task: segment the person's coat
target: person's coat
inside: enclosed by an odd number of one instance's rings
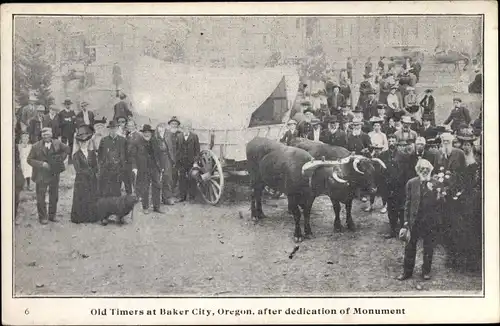
[[[80,111],[76,116],[75,121],[75,125],[77,129],[80,125],[86,124],[85,123],[84,117],[83,115],[83,111]],[[95,122],[95,116],[93,112],[94,111],[88,110],[87,109],[89,121],[89,125],[93,127]]]
[[[404,215],[404,221],[407,222],[410,227],[413,225],[417,218],[417,214],[419,213],[420,202],[422,199],[421,186],[422,182],[418,176],[412,178],[407,182],[406,187],[406,195]],[[437,211],[437,207],[436,207],[439,202],[437,198],[437,192],[431,196],[426,197],[428,200],[423,208],[428,212]],[[424,192],[435,192],[435,190],[430,190],[425,186]]]
[[[320,141],[327,144],[334,146],[339,146],[345,148],[347,148],[347,133],[341,129],[339,128],[333,133],[329,130],[328,129],[322,130],[320,137]]]
[[[56,139],[60,137],[61,135],[61,131],[59,117],[56,113],[51,119],[50,114],[45,114],[43,117],[42,123],[42,127],[45,128],[51,128],[52,132],[52,138]]]
[[[192,166],[195,161],[197,160],[200,153],[200,145],[198,135],[192,132],[190,132],[186,141],[183,133],[177,133],[177,161],[180,166]]]
[[[29,140],[32,145],[42,139],[41,135],[41,131],[43,127],[43,117],[41,120],[39,117],[35,117],[29,121],[29,124],[27,129],[29,136]]]
[[[460,149],[456,148],[452,148],[450,155],[446,155],[442,152],[439,153],[439,157],[437,161],[439,167],[444,167],[444,169],[453,172],[461,172],[465,166],[465,156],[464,152]]]
[[[341,107],[345,107],[346,105],[346,100],[344,96],[344,95],[339,92],[339,93],[336,94],[332,93],[327,99],[327,104],[331,114],[336,115]]]
[[[152,145],[153,153],[153,166],[148,165],[149,158],[149,154],[147,150],[147,142],[142,136],[142,139],[138,139],[134,145],[130,147],[129,155],[129,159],[131,166],[132,170],[137,169],[139,173],[143,173],[147,172],[151,169],[156,169],[159,171],[161,171],[165,165],[163,156],[161,154],[160,146],[156,137],[152,137],[150,141]]]
[[[129,116],[133,116],[133,114],[129,107],[129,103],[125,100],[120,100],[119,102],[114,105],[114,111],[113,120],[115,120],[119,117],[123,117],[128,118]]]
[[[57,139],[53,139],[49,150],[47,149],[43,140],[37,142],[33,145],[27,160],[29,164],[33,167],[32,180],[36,183],[49,183],[54,176],[58,175],[65,170],[65,160],[70,153],[70,148]],[[48,163],[49,167],[48,169],[43,167],[43,162]]]
[[[73,197],[71,213],[71,221],[75,223],[80,223],[93,222],[97,221],[95,207],[98,197],[98,187],[97,174],[98,168],[96,151],[90,149],[86,158],[80,149],[73,154],[73,165],[76,173],[73,190]]]
[[[444,126],[450,123],[451,122],[450,128],[454,131],[458,130],[460,124],[464,123],[468,125],[471,121],[471,119],[469,111],[466,107],[456,107],[451,110],[451,111],[448,117],[444,122]]]

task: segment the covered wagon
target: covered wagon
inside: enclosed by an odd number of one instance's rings
[[[220,201],[224,188],[224,182],[228,175],[235,174],[242,175],[246,174],[246,159],[245,146],[247,142],[257,136],[278,140],[285,131],[285,123],[288,119],[296,98],[299,86],[299,77],[294,67],[281,67],[253,69],[239,68],[211,68],[169,63],[143,56],[132,69],[130,97],[134,105],[134,115],[139,123],[156,123],[168,121],[171,116],[177,116],[181,122],[188,120],[192,123],[194,131],[199,137],[201,149],[198,187],[206,203],[216,204]]]

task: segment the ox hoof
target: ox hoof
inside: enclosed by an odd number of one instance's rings
[[[348,224],[347,226],[348,230],[353,232],[356,231],[356,228],[354,224]]]
[[[335,226],[334,224],[334,232],[342,232],[342,226],[340,224],[336,224]]]
[[[306,239],[310,239],[314,238],[314,236],[312,232],[308,232],[310,233],[306,233],[304,237]]]

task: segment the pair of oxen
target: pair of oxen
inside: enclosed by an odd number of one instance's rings
[[[262,209],[262,194],[265,187],[279,191],[287,195],[289,211],[293,214],[295,222],[294,240],[299,243],[304,239],[300,225],[301,215],[300,207],[304,216],[304,233],[306,238],[312,236],[310,224],[310,216],[311,208],[316,197],[326,194],[331,200],[335,214],[334,228],[337,232],[342,230],[340,219],[341,203],[346,206],[346,222],[349,230],[354,230],[355,226],[351,216],[352,202],[357,189],[367,189],[371,195],[377,191],[377,175],[387,168],[379,158],[369,158],[358,155],[353,155],[345,148],[298,138],[289,146],[267,138],[256,137],[247,144],[246,149],[248,169],[253,191],[251,201],[251,210],[252,218],[256,220],[264,217]]]

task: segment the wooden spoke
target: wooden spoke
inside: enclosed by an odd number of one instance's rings
[[[224,176],[221,163],[215,153],[209,150],[203,150],[200,156],[199,164],[201,169],[203,173],[209,173],[210,177],[203,182],[198,185],[199,190],[204,200],[208,203],[212,205],[218,204],[222,196],[224,188]]]

